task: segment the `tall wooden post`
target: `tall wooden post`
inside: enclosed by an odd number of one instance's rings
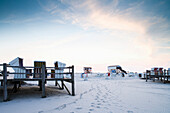
[[[7,64],[5,62],[3,65],[3,101],[7,101],[8,97],[7,86]]]
[[[71,74],[72,82],[72,96],[75,96],[75,90],[74,77],[74,65],[72,65],[72,76]]]
[[[153,81],[154,83],[155,81],[156,76],[160,76],[159,75],[155,75],[154,73],[154,76],[152,75],[151,74],[152,73],[152,69],[150,72],[150,77],[151,76],[153,77]]]
[[[163,80],[164,84],[166,83],[165,80],[166,75],[165,77],[166,73],[166,69],[164,69],[164,82]]]
[[[57,80],[55,80],[55,86],[59,85],[58,84]]]
[[[146,71],[146,75],[145,73],[146,79],[146,83],[148,78],[147,75],[147,69]]]
[[[45,65],[42,65],[42,77],[41,75],[42,79],[42,85],[41,83],[42,87],[42,98],[45,98],[46,97],[45,90]]]
[[[40,87],[40,91],[42,91],[42,81],[40,79],[38,82],[38,86]]]

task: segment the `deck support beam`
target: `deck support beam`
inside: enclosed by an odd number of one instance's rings
[[[64,82],[65,81],[61,80],[61,89],[64,89]]]

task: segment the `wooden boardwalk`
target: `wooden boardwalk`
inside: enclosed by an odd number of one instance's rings
[[[45,67],[45,65],[41,66],[43,67],[37,67],[40,68],[42,70],[41,73],[37,73],[33,72],[34,73],[29,73],[30,74],[28,75],[34,76],[35,74],[39,74],[40,77],[38,78],[19,78],[7,79],[7,76],[11,74],[13,75],[17,74],[19,75],[28,74],[28,73],[20,73],[12,72],[8,71],[8,68],[20,68],[22,67],[15,66],[11,66],[5,63],[4,64],[0,64],[3,68],[2,72],[0,72],[3,76],[1,80],[0,78],[1,86],[3,86],[3,101],[8,101],[9,99],[8,97],[7,82],[12,82],[14,84],[14,88],[16,92],[17,90],[17,86],[20,87],[21,85],[20,83],[24,81],[38,81],[40,89],[42,92],[42,96],[40,97],[45,98],[46,96],[45,89],[45,85],[47,81],[55,81],[55,85],[59,87],[60,89],[64,89],[65,88],[70,95],[74,96],[75,94],[75,90],[74,73],[74,66],[66,67],[62,67],[58,68],[54,67]],[[59,73],[52,73],[47,71],[52,69],[60,69],[67,70],[67,72]],[[48,78],[47,75],[52,75],[50,74],[59,75],[63,75],[63,77],[62,78],[58,78],[52,77],[54,78]],[[72,83],[71,84],[71,94],[68,88],[66,86],[64,82]],[[31,69],[35,70],[35,67],[23,67],[26,69]],[[69,76],[68,78],[64,77],[64,75]],[[61,81],[61,84],[58,83],[58,81]]]

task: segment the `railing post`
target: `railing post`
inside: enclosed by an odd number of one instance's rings
[[[75,90],[74,77],[74,65],[72,65],[72,73],[71,77],[72,81],[72,96],[75,96]]]
[[[45,90],[45,65],[42,65],[42,77],[41,75],[42,81],[40,85],[42,85],[42,98],[45,98],[46,97]]]
[[[3,65],[3,101],[7,101],[8,99],[7,85],[7,64],[5,62]]]

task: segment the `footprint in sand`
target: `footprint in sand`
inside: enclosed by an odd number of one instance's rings
[[[100,100],[97,100],[97,102],[100,102]]]
[[[65,108],[66,106],[66,104],[63,105],[56,108],[55,109],[57,110],[61,110]]]
[[[99,105],[101,105],[101,103],[96,104]]]
[[[100,106],[96,106],[96,108],[100,108]]]
[[[83,108],[81,107],[77,107],[78,108],[75,108],[79,110]]]
[[[94,105],[91,105],[91,107],[94,107]]]
[[[108,106],[111,106],[111,104],[108,104]]]
[[[89,109],[89,111],[94,111],[94,109]]]
[[[104,107],[104,109],[108,109],[110,108]]]

